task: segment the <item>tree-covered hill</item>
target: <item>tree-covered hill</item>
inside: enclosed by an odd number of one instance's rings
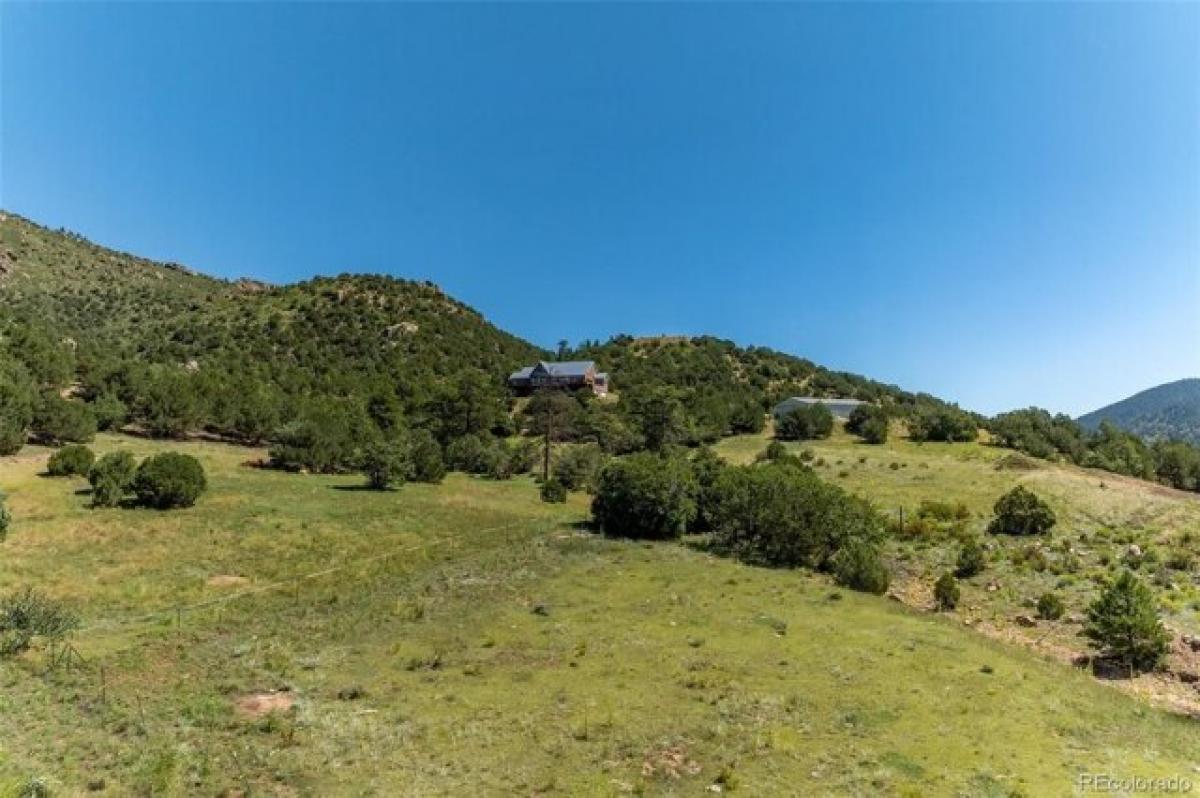
[[[132,424],[152,434],[175,435],[199,429],[250,441],[275,440],[284,426],[307,417],[313,425],[344,427],[350,436],[369,422],[384,430],[400,425],[428,427],[444,445],[456,436],[514,432],[503,378],[514,368],[550,354],[498,328],[433,285],[373,275],[344,275],[285,286],[213,279],[175,264],[159,263],[101,247],[67,231],[53,231],[10,213],[0,218],[0,370],[6,375],[8,429],[28,428],[49,441],[86,438],[89,429]],[[829,371],[809,361],[775,351],[708,338],[637,339],[619,335],[604,344],[588,343],[559,355],[594,359],[611,373],[622,402],[588,409],[582,396],[563,432],[598,441],[611,451],[627,451],[655,441],[695,444],[762,427],[764,412],[778,399],[797,392],[875,400],[904,412],[921,405],[941,406],[936,400],[853,375]],[[96,421],[81,417],[79,402],[86,403]]]
[[[1090,430],[1097,429],[1103,421],[1110,421],[1118,427],[1150,440],[1180,440],[1200,445],[1200,378],[1188,378],[1154,387],[1082,416],[1078,420],[1081,426]]]

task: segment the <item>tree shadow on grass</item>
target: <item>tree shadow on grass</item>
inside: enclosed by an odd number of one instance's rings
[[[359,484],[354,485],[338,485],[330,486],[331,490],[346,492],[392,493],[399,492],[397,487],[378,488],[367,485]]]

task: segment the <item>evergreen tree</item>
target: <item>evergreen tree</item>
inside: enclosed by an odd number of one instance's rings
[[[1160,663],[1169,649],[1170,636],[1160,621],[1152,591],[1130,571],[1126,570],[1110,584],[1088,609],[1084,633],[1105,655],[1113,658],[1129,669],[1150,670]]]

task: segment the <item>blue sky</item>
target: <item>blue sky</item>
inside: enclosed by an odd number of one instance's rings
[[[776,348],[991,412],[1031,404],[1078,414],[1166,380],[1200,373],[1200,4],[897,4],[747,5],[32,4],[0,3],[0,205],[54,227],[67,227],[105,244],[226,276],[291,281],[322,273],[374,271],[434,280],[498,324],[543,345],[615,334],[706,333]]]

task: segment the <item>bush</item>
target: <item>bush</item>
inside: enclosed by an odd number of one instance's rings
[[[112,394],[104,394],[97,397],[92,403],[92,411],[96,419],[97,429],[106,431],[118,429],[125,423],[128,413],[127,407],[119,398]]]
[[[859,434],[863,441],[867,443],[876,445],[886,443],[888,436],[888,423],[885,417],[873,418],[864,423],[860,430]]]
[[[559,453],[554,466],[554,474],[567,490],[586,490],[590,492],[595,490],[599,474],[605,463],[607,457],[599,445],[593,443],[569,446]]]
[[[712,531],[715,510],[718,499],[716,485],[720,476],[728,466],[723,459],[708,447],[700,447],[692,457],[691,466],[697,485],[697,492],[696,496],[697,512],[690,530],[698,533]]]
[[[934,597],[937,608],[943,611],[952,610],[957,607],[960,597],[960,589],[953,574],[946,571],[936,582],[934,586]]]
[[[946,523],[965,520],[970,518],[970,511],[963,502],[953,503],[930,500],[923,500],[918,507],[917,514],[919,518],[929,518]]]
[[[912,415],[908,421],[909,437],[914,441],[970,442],[976,440],[978,433],[975,421],[969,414],[955,408],[923,408]]]
[[[566,502],[568,494],[567,488],[560,480],[555,477],[551,477],[542,484],[540,491],[541,498],[543,502],[552,503],[562,503]]]
[[[885,410],[877,405],[869,404],[863,404],[855,407],[851,412],[845,426],[846,431],[857,435],[867,443],[880,444],[886,442],[888,433],[888,418]]]
[[[276,441],[269,451],[270,460],[275,467],[293,470],[305,469],[315,473],[335,473],[353,470],[360,464],[362,447],[379,437],[378,429],[361,404],[353,400],[323,397],[311,400],[301,409],[297,419],[283,426],[275,435]]]
[[[51,392],[43,397],[33,420],[33,426],[36,434],[41,440],[51,443],[86,443],[93,439],[97,430],[97,421],[91,407],[80,402],[65,399]]]
[[[76,444],[66,446],[52,454],[48,461],[47,472],[52,476],[60,477],[77,475],[86,477],[95,461],[95,457],[93,453],[88,447]]]
[[[645,452],[611,462],[603,468],[598,479],[597,492],[592,504],[592,513],[598,526],[606,535],[650,539],[668,539],[678,537],[695,516],[697,486],[690,464],[681,457]]]
[[[0,542],[3,542],[6,537],[11,525],[12,516],[6,505],[6,498],[3,493],[0,493]]]
[[[1051,508],[1031,491],[1019,485],[998,499],[994,507],[995,516],[989,526],[989,531],[996,534],[1029,535],[1043,534],[1055,525],[1056,517]]]
[[[395,440],[381,440],[367,446],[362,456],[361,468],[367,480],[367,486],[375,490],[385,490],[392,486],[402,484],[410,478],[413,469],[407,448],[402,442]]]
[[[803,440],[825,438],[831,434],[834,423],[834,417],[828,407],[820,403],[814,403],[793,409],[780,417],[776,425],[776,436],[783,440]]]
[[[189,455],[172,452],[167,452],[148,457],[137,469],[132,484],[132,489],[141,504],[159,509],[167,509],[193,506],[198,497],[207,487],[203,468],[197,459]]]
[[[716,480],[712,513],[714,547],[752,563],[785,567],[803,566],[826,571],[832,570],[834,555],[855,539],[873,544],[883,537],[883,519],[867,502],[823,481],[811,470],[776,464],[726,468]]]
[[[0,600],[0,658],[12,657],[28,649],[36,635],[53,639],[60,638],[79,625],[78,617],[59,603],[30,588],[26,587]]]
[[[1037,602],[1037,612],[1039,617],[1045,620],[1057,620],[1062,617],[1065,612],[1065,606],[1061,598],[1056,593],[1048,592],[1040,596]]]
[[[124,497],[132,482],[137,466],[132,455],[124,450],[107,454],[99,458],[88,472],[88,479],[93,489],[92,498],[94,507],[116,507]]]
[[[1163,660],[1169,648],[1170,635],[1162,626],[1151,590],[1130,571],[1126,570],[1111,583],[1088,609],[1084,634],[1097,645],[1105,656],[1111,657],[1130,669],[1151,670]]]
[[[890,579],[888,572],[883,563],[877,546],[862,540],[855,539],[848,542],[833,558],[832,562],[835,579],[839,584],[849,588],[877,595],[881,595],[886,592]]]
[[[441,482],[445,475],[446,468],[441,447],[431,433],[425,430],[417,430],[410,435],[409,455],[412,467],[412,479],[417,482],[437,484]]]
[[[470,434],[453,439],[446,448],[445,457],[446,464],[449,469],[473,474],[488,474],[492,472],[498,458],[504,454],[489,439],[486,441],[478,435]]]
[[[961,578],[969,578],[983,572],[986,566],[986,554],[981,544],[975,540],[968,540],[960,550],[956,566],[956,575]]]

